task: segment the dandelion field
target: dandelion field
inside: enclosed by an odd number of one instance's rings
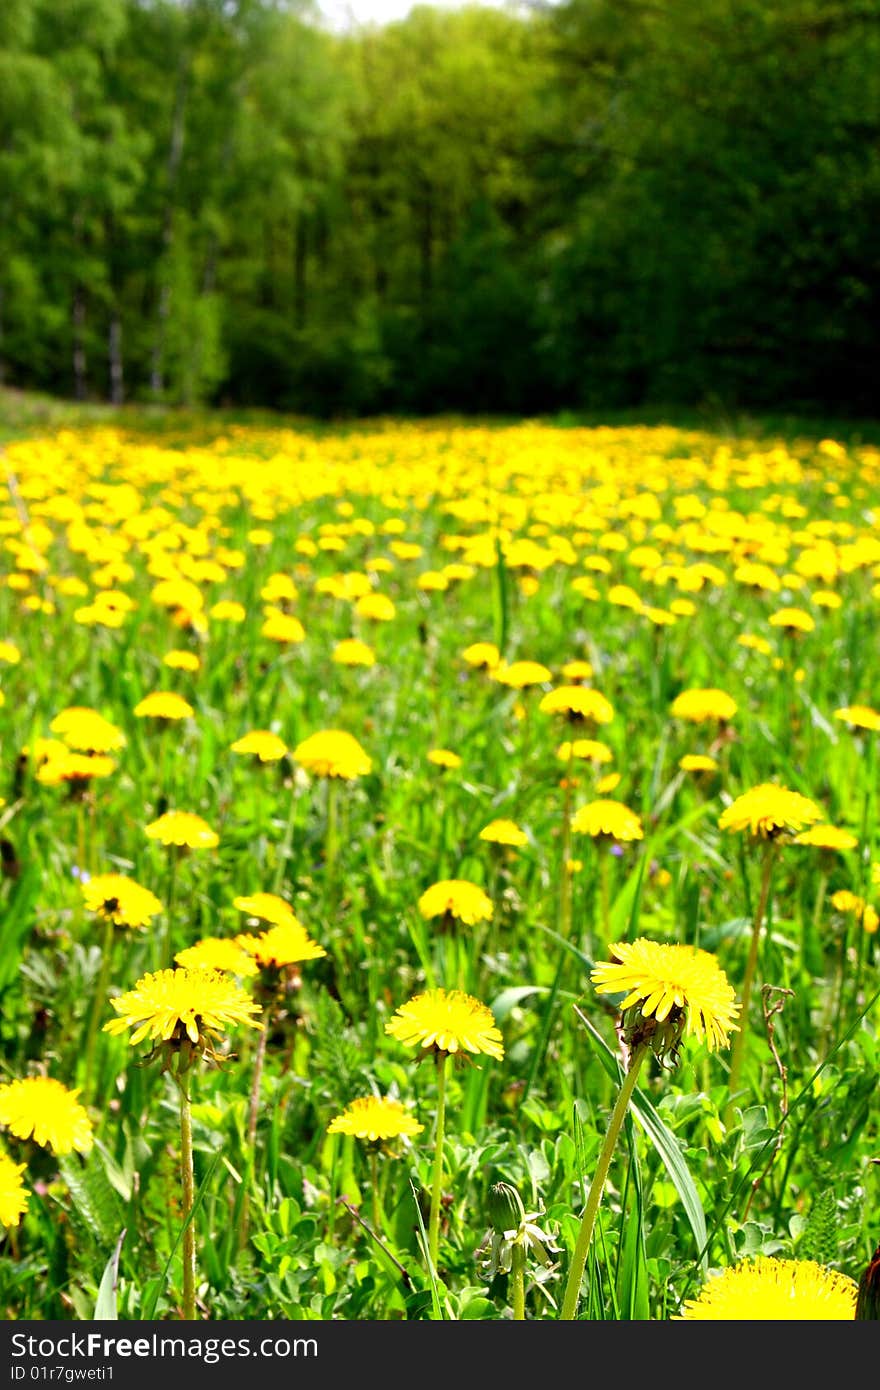
[[[880,1240],[877,739],[880,735],[880,449],[810,435],[751,439],[669,427],[576,428],[380,422],[331,430],[262,425],[150,433],[108,425],[56,429],[6,444],[0,632],[0,1062],[0,1305],[4,1319],[668,1319],[762,1315],[854,1318],[857,1287]],[[737,1269],[749,1278],[712,1304],[705,1290]]]

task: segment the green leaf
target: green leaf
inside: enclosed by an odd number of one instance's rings
[[[94,1315],[94,1320],[117,1320],[117,1296],[118,1268],[122,1245],[127,1231],[123,1228],[119,1236],[114,1250],[106,1264],[99,1288]]]

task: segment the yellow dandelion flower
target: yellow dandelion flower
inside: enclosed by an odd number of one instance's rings
[[[737,705],[731,696],[722,690],[715,688],[698,689],[683,690],[671,704],[670,713],[675,717],[698,723],[714,720],[725,722],[733,718],[737,711]]]
[[[277,969],[326,956],[326,950],[311,938],[303,924],[291,916],[257,936],[241,936],[237,939],[239,944],[252,955],[259,967]]]
[[[469,925],[491,919],[493,912],[493,904],[481,887],[467,880],[452,879],[439,881],[430,886],[418,899],[418,910],[425,919],[448,915]]]
[[[153,893],[125,875],[111,873],[94,876],[80,885],[86,909],[117,926],[130,928],[147,926],[152,917],[162,912],[162,903]]]
[[[689,945],[667,944],[641,938],[631,943],[617,942],[610,949],[614,960],[596,965],[590,974],[598,993],[626,995],[619,1006],[622,1012],[640,1003],[642,1018],[654,1018],[658,1024],[683,1021],[683,1033],[705,1042],[710,1051],[728,1045],[730,1032],[737,1028],[735,1021],[739,1011],[734,992],[713,955]]]
[[[575,659],[564,664],[561,673],[565,680],[574,684],[592,679],[593,674],[593,667],[587,660]]]
[[[21,1178],[27,1164],[17,1164],[5,1153],[0,1152],[0,1227],[10,1229],[18,1225],[22,1215],[27,1211],[28,1195]]]
[[[271,731],[261,730],[255,730],[247,733],[231,745],[231,751],[237,754],[256,756],[262,763],[281,760],[288,751],[287,746],[279,736]]]
[[[113,759],[102,755],[94,755],[67,751],[50,757],[37,770],[37,780],[44,785],[58,785],[62,783],[82,786],[95,779],[100,779],[111,775],[117,765]]]
[[[250,895],[238,896],[233,899],[233,905],[248,915],[274,924],[296,920],[294,910],[281,896],[261,891]]]
[[[766,639],[754,634],[745,633],[739,635],[736,640],[738,644],[745,648],[755,650],[764,655],[769,655],[772,650],[771,644]]]
[[[343,730],[329,729],[317,732],[299,743],[293,753],[293,758],[308,772],[315,776],[340,778],[348,781],[369,774],[372,769],[372,760],[354,737]]]
[[[572,819],[571,827],[572,831],[589,835],[595,838],[606,836],[617,841],[631,841],[643,839],[644,833],[640,817],[623,803],[612,799],[597,799],[578,809]]]
[[[470,666],[476,669],[492,670],[500,663],[500,652],[495,644],[487,642],[478,642],[468,646],[462,653],[463,660]]]
[[[534,661],[522,660],[511,663],[501,662],[491,670],[491,674],[496,681],[515,689],[522,689],[528,686],[546,682],[552,680],[552,672],[544,665]]]
[[[305,641],[305,630],[299,619],[276,609],[268,615],[261,627],[260,632],[263,637],[281,644],[296,644]]]
[[[159,691],[151,693],[138,702],[133,711],[134,715],[139,718],[151,717],[164,720],[175,721],[193,717],[195,712],[192,706],[182,697],[176,693]]]
[[[33,1139],[36,1143],[62,1156],[74,1151],[85,1154],[91,1150],[93,1143],[92,1123],[85,1109],[78,1101],[79,1090],[71,1090],[55,1079],[43,1076],[33,1076],[0,1086],[0,1123],[19,1139]]]
[[[230,622],[239,625],[245,621],[247,614],[245,607],[241,603],[231,600],[218,600],[209,611],[209,618],[219,622]]]
[[[522,847],[528,843],[528,838],[524,831],[511,819],[495,819],[488,824],[479,832],[479,838],[487,842],[510,846]]]
[[[332,659],[334,663],[342,665],[371,667],[375,664],[376,658],[373,649],[366,643],[358,639],[343,639],[337,643],[333,650]]]
[[[348,1105],[342,1113],[333,1118],[328,1126],[328,1133],[346,1134],[371,1142],[383,1141],[396,1138],[411,1138],[423,1131],[424,1126],[408,1113],[401,1102],[391,1097],[370,1096],[357,1098]]]
[[[846,706],[834,711],[834,717],[842,722],[847,723],[854,727],[870,731],[880,730],[880,713],[867,705]]]
[[[13,665],[19,664],[21,660],[21,653],[19,649],[13,642],[6,640],[0,640],[0,661]]]
[[[183,949],[175,955],[175,960],[178,965],[190,969],[202,968],[245,977],[257,975],[258,967],[251,954],[237,941],[226,938],[206,937],[193,945]]]
[[[684,1303],[681,1315],[682,1320],[799,1320],[854,1320],[858,1287],[856,1281],[841,1272],[827,1268],[813,1261],[758,1256],[739,1263],[709,1278],[698,1296]]]
[[[392,600],[385,595],[378,593],[368,593],[360,596],[355,603],[355,611],[358,616],[372,621],[385,622],[393,620],[396,615],[396,609]]]
[[[87,707],[74,706],[61,711],[50,723],[50,732],[59,736],[68,747],[82,752],[107,753],[123,747],[126,743],[125,734],[97,711]]]
[[[460,767],[462,763],[461,757],[451,750],[440,748],[429,750],[427,756],[427,760],[434,765],[446,769],[454,769]]]
[[[801,609],[788,607],[780,610],[770,616],[769,621],[770,625],[784,630],[791,633],[798,632],[809,633],[815,629],[815,621],[810,614]]]
[[[483,1054],[502,1061],[504,1054],[502,1036],[489,1007],[461,990],[430,989],[415,996],[399,1008],[385,1026],[385,1032],[405,1044],[452,1054],[460,1053]]]
[[[615,771],[607,774],[598,780],[596,784],[596,790],[600,797],[606,797],[618,787],[621,781],[621,774]]]
[[[556,751],[556,755],[559,760],[567,763],[571,760],[580,760],[603,764],[613,761],[613,752],[602,741],[586,739],[577,739],[572,741],[566,741],[559,745]]]
[[[539,704],[540,712],[564,714],[572,723],[587,722],[598,724],[606,724],[611,722],[614,716],[613,706],[600,692],[592,688],[579,685],[570,685],[556,688],[544,695]]]
[[[770,783],[762,783],[737,798],[727,807],[718,820],[718,825],[721,830],[748,831],[753,837],[766,840],[801,829],[822,820],[822,813],[819,807],[808,798],[785,787]]]
[[[154,839],[167,846],[171,845],[193,849],[208,849],[216,847],[219,843],[219,836],[202,817],[194,813],[174,810],[170,810],[154,821],[147,825],[145,832],[149,838]]]
[[[261,1008],[242,987],[219,970],[178,968],[149,973],[142,977],[132,990],[109,1000],[118,1017],[104,1024],[104,1031],[116,1035],[133,1028],[130,1044],[135,1045],[146,1038],[160,1042],[180,1042],[186,1036],[195,1046],[203,1045],[206,1038],[221,1035],[226,1028],[243,1024],[261,1029],[263,1025],[254,1018]]]
[[[196,673],[200,668],[200,659],[195,653],[184,650],[173,649],[163,656],[163,664],[172,669],[178,669]]]
[[[858,841],[857,837],[849,831],[827,824],[818,824],[794,837],[792,844],[811,846],[829,850],[847,851],[856,848]]]
[[[680,757],[678,765],[682,771],[702,773],[707,772],[715,772],[718,768],[718,761],[709,755],[701,754],[688,754]]]

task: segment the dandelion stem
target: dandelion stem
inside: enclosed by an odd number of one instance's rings
[[[113,942],[113,919],[109,915],[105,921],[102,943],[100,964],[88,1026],[84,1051],[84,1096],[87,1102],[91,1097],[91,1090],[98,1025],[102,1010],[106,1000],[111,963]]]
[[[524,1278],[526,1258],[525,1248],[520,1244],[514,1244],[511,1253],[511,1291],[513,1314],[514,1320],[525,1320],[525,1289]]]
[[[180,1118],[181,1148],[180,1161],[183,1198],[183,1220],[185,1224],[183,1235],[183,1316],[185,1320],[196,1320],[196,1265],[195,1232],[192,1216],[194,1203],[194,1179],[192,1123],[189,1076],[185,1073],[176,1077],[180,1095]]]
[[[635,1087],[642,1062],[648,1050],[648,1044],[643,1043],[633,1050],[628,1068],[610,1118],[604,1142],[589,1192],[569,1270],[560,1318],[564,1320],[573,1320],[576,1314],[581,1284],[598,1211],[613,1152]]]
[[[173,968],[173,943],[174,917],[176,901],[176,891],[178,848],[172,844],[168,846],[168,882],[166,912],[165,954],[164,968]]]
[[[247,1136],[248,1170],[248,1185],[244,1193],[240,1210],[238,1233],[238,1243],[240,1250],[247,1244],[249,1224],[250,1186],[253,1180],[255,1161],[256,1134],[261,1090],[261,1083],[268,1038],[272,1021],[268,1009],[262,1031],[260,1032],[254,1062],[249,1104]]]
[[[327,793],[325,843],[324,862],[324,880],[326,897],[330,899],[333,892],[335,864],[337,852],[337,819],[338,797],[338,780],[330,776],[327,780]]]
[[[777,846],[770,840],[765,850],[758,901],[753,921],[751,939],[742,988],[741,1000],[740,1027],[735,1036],[732,1049],[728,1087],[730,1100],[724,1121],[729,1124],[732,1117],[732,1102],[738,1088],[744,1055],[748,1023],[749,1005],[757,964],[760,936],[767,907],[773,866],[775,862]]]
[[[445,1051],[437,1051],[437,1110],[434,1160],[429,1225],[429,1257],[432,1266],[436,1272],[438,1262],[440,1213],[442,1189],[442,1179],[445,1114],[446,1065],[448,1056]]]

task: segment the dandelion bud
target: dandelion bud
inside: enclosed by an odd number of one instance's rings
[[[518,1231],[525,1218],[525,1210],[517,1189],[507,1182],[501,1181],[490,1186],[487,1205],[489,1221],[494,1231],[499,1234],[509,1231]]]

